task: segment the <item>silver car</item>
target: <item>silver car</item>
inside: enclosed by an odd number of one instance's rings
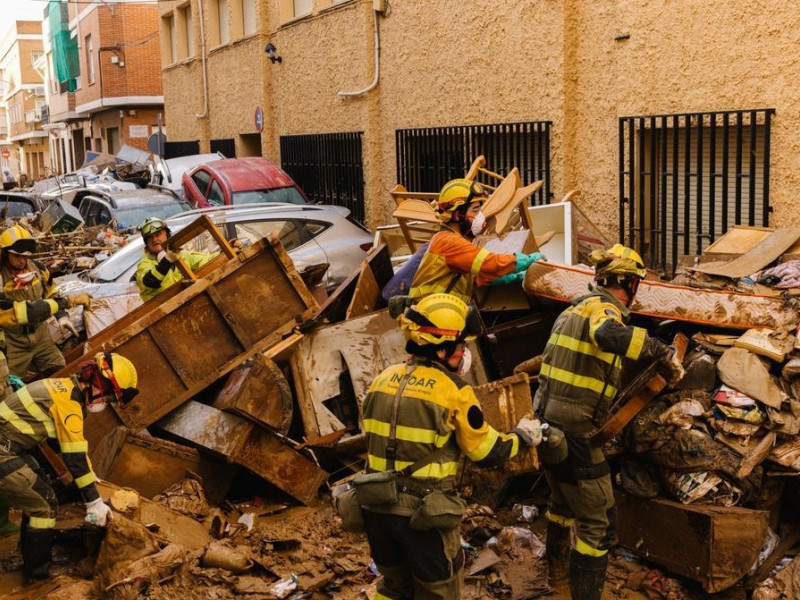
[[[344,207],[325,205],[296,205],[280,203],[265,203],[251,205],[218,207],[188,211],[166,220],[171,232],[175,233],[192,222],[200,215],[208,215],[229,239],[238,239],[245,247],[275,231],[288,252],[299,272],[310,266],[325,263],[331,265],[325,275],[328,288],[335,287],[360,266],[373,242],[373,236],[359,224],[349,218],[350,211]],[[136,292],[135,274],[137,265],[144,252],[143,239],[138,235],[132,237],[127,245],[90,270],[57,278],[56,282],[62,293],[88,292],[97,297],[117,296]],[[214,250],[210,240],[201,236],[194,241],[194,247],[184,249]]]

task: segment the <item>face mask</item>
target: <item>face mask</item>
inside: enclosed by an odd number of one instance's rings
[[[101,412],[106,409],[107,403],[105,400],[98,400],[98,401],[87,403],[86,406],[87,411],[91,413],[97,413]]]
[[[469,348],[465,348],[462,355],[461,360],[458,365],[456,372],[458,376],[465,376],[469,372],[472,363],[472,359],[471,352]]]
[[[481,212],[479,212],[472,221],[470,229],[470,233],[474,236],[479,235],[484,229],[486,225],[486,219],[485,215]]]

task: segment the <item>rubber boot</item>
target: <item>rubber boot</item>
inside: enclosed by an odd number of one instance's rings
[[[40,580],[49,578],[49,568],[54,536],[52,529],[32,529],[28,527],[23,527],[20,540],[23,562],[23,576],[28,581]]]
[[[573,600],[600,600],[604,586],[608,559],[607,553],[599,557],[582,554],[573,549],[570,556],[569,576],[570,580],[570,590]]]
[[[551,587],[555,588],[567,582],[569,574],[570,538],[570,528],[562,526],[552,521],[547,521],[546,542],[546,555],[548,567],[548,583]]]

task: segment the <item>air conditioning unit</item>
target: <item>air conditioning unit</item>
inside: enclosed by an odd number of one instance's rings
[[[34,95],[39,96],[44,96],[45,94],[45,87],[43,86],[37,86],[33,88],[34,94]]]

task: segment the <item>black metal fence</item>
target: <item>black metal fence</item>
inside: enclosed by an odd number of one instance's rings
[[[700,253],[733,225],[768,226],[771,209],[769,201],[770,134],[773,109],[746,110],[626,117],[619,119],[619,207],[620,241],[637,249],[649,266],[666,272],[675,268],[679,256]]]
[[[199,154],[199,141],[195,140],[196,141],[185,141],[171,142],[167,141],[164,145],[164,159],[174,158],[196,154]]]
[[[363,132],[344,132],[339,133],[280,136],[281,166],[304,191],[311,201],[321,203],[343,206],[350,209],[352,218],[362,223],[365,219],[363,165],[362,156],[362,140]]]
[[[408,129],[396,130],[397,180],[408,189],[417,192],[438,192],[447,180],[463,177],[474,159],[481,154],[485,156],[487,170],[505,175],[514,167],[518,167],[523,185],[544,179],[544,185],[532,198],[532,204],[548,204],[551,198],[550,128],[552,123],[548,121]],[[482,181],[493,185],[497,182],[481,177]]]
[[[210,140],[210,152],[213,153],[220,152],[227,158],[236,158],[236,153],[235,140],[231,138],[227,139],[214,139]]]

